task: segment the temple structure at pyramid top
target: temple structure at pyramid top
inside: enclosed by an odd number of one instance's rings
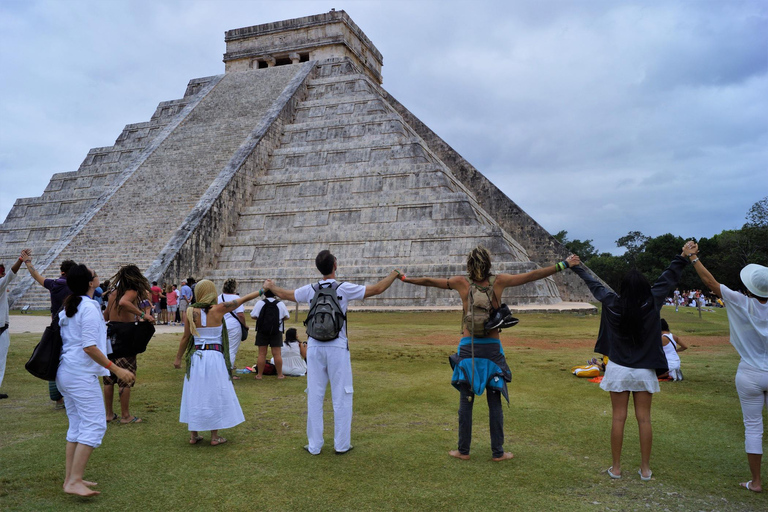
[[[329,248],[339,259],[338,279],[360,283],[373,283],[396,267],[411,275],[445,276],[465,273],[466,254],[479,243],[491,250],[494,272],[524,272],[562,260],[569,254],[561,244],[382,87],[382,55],[343,10],[323,14],[226,31],[225,74],[190,80],[183,98],[161,102],[149,121],[127,125],[112,146],[91,149],[78,170],[54,174],[41,197],[18,199],[0,229],[0,259],[14,259],[24,247],[32,247],[39,271],[53,278],[64,259],[87,263],[102,276],[110,276],[123,264],[136,263],[152,281],[178,283],[183,277],[210,278],[220,286],[226,278],[236,277],[240,293],[259,287],[267,277],[287,288],[296,287],[319,278],[313,262],[318,251]],[[508,290],[502,299],[509,304],[553,304],[565,301],[588,301],[591,296],[581,280],[568,271],[547,279]],[[383,295],[366,299],[364,306],[460,306],[459,298],[449,291],[396,284]],[[10,295],[13,307],[47,308],[49,294],[23,271]]]

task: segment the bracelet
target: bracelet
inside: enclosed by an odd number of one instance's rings
[[[697,257],[693,260],[691,260],[691,264],[694,264],[699,261],[699,258]]]
[[[264,290],[263,288],[259,290],[259,294],[260,296],[264,294]]]
[[[105,366],[105,369],[109,369],[110,367],[111,365],[112,367],[113,361],[109,361],[108,365]]]
[[[556,270],[556,272],[559,272],[569,267],[568,263],[566,261],[562,261],[555,264]]]
[[[145,317],[145,313],[143,310],[140,316],[141,319],[144,319]]]

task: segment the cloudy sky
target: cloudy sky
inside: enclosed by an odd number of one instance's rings
[[[764,0],[632,1],[607,0],[377,1],[93,0],[1,0],[0,17],[0,220],[4,219],[16,198],[41,195],[52,173],[76,170],[91,147],[111,146],[126,124],[148,121],[159,102],[182,97],[189,79],[224,73],[225,30],[344,9],[384,55],[383,86],[551,233],[567,230],[570,238],[591,239],[600,251],[618,252],[613,241],[633,230],[654,237],[668,232],[682,236],[707,237],[742,225],[749,206],[768,195],[768,2]]]

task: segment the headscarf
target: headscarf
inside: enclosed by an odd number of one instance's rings
[[[199,336],[199,333],[194,322],[194,308],[206,310],[218,303],[217,294],[214,283],[209,280],[201,280],[196,284],[195,291],[195,298],[198,300],[187,309],[187,319],[191,334],[184,356],[186,367],[186,375],[189,376],[191,365],[191,356],[195,351],[194,336]],[[228,331],[226,327],[226,322],[222,320],[222,342],[224,359],[231,378],[231,362],[229,359],[229,350]]]

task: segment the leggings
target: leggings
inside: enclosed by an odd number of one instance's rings
[[[736,386],[741,404],[745,429],[745,449],[747,454],[762,454],[763,420],[763,407],[768,407],[768,371],[763,371],[755,368],[742,361],[739,365],[735,379]]]
[[[458,414],[459,420],[459,433],[458,450],[463,455],[468,455],[470,451],[473,417],[472,419],[474,401],[476,397],[472,392],[467,384],[460,387],[460,402]],[[487,389],[486,392],[489,411],[489,421],[492,455],[494,457],[500,457],[504,454],[503,445],[504,441],[503,424],[503,413],[501,401],[501,392]]]

